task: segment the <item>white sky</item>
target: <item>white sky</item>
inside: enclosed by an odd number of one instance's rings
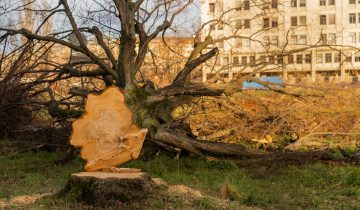
[[[198,7],[198,2],[190,7],[187,11],[180,15],[176,19],[173,25],[177,30],[176,32],[168,30],[169,34],[167,35],[187,36],[191,36],[200,23],[200,10]],[[24,1],[32,1],[30,0],[0,0],[0,27],[7,26],[10,18],[12,19],[16,29],[17,27],[18,14],[14,12],[3,14],[4,8],[9,10],[17,8],[22,5]],[[71,8],[74,8],[74,14],[76,14],[80,17],[82,15],[86,14],[87,8],[93,8],[95,9],[97,5],[95,1],[106,4],[105,2],[110,0],[68,0]],[[54,24],[54,28],[63,29],[69,24],[64,18],[64,16],[54,16],[53,20]],[[43,7],[44,3],[49,4],[52,8],[58,4],[58,0],[35,0],[37,7]],[[85,23],[88,26],[92,26],[93,22],[89,24]],[[82,22],[78,21],[80,27]],[[106,22],[103,24],[107,24]]]

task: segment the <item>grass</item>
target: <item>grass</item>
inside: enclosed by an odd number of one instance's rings
[[[165,155],[161,155],[147,160],[139,160],[128,163],[123,167],[136,167],[145,170],[153,177],[161,177],[170,184],[183,184],[199,190],[205,195],[210,196],[199,199],[191,199],[160,193],[153,196],[144,203],[132,203],[122,209],[136,209],[140,208],[153,209],[161,209],[165,208],[180,209],[243,209],[247,207],[253,207],[265,209],[360,209],[360,167],[348,165],[333,165],[317,164],[298,166],[282,166],[278,168],[258,167],[240,168],[235,160],[211,161],[204,160],[193,157],[188,157],[177,160]],[[0,141],[0,198],[7,199],[20,195],[55,192],[63,188],[70,173],[81,171],[84,163],[77,159],[64,166],[55,166],[54,161],[63,155],[63,152],[48,153],[44,152],[33,153],[31,152],[19,153],[10,141]],[[12,207],[11,209],[62,209],[66,208],[75,209],[86,209],[91,207],[78,203],[70,203],[65,199],[50,197],[42,199],[34,204],[27,206]],[[240,197],[233,201],[221,201],[219,189],[226,180]],[[112,206],[115,210],[121,208]]]
[[[78,160],[73,161],[67,165],[63,166],[57,166],[53,163],[65,154],[61,152],[50,153],[46,152],[40,152],[36,153],[30,152],[20,152],[11,147],[11,142],[7,141],[4,141],[0,143],[0,198],[7,198],[27,194],[33,194],[55,192],[59,189],[59,186],[64,186],[65,183],[68,176],[75,171],[81,170],[83,164],[82,161]]]
[[[238,168],[234,161],[211,162],[192,158],[186,158],[178,160],[163,156],[148,162],[138,161],[127,164],[132,167],[138,167],[146,170],[154,177],[160,177],[172,184],[185,184],[200,190],[206,194],[215,196],[219,196],[219,189],[226,179],[240,195],[238,202],[244,205],[254,206],[267,209],[271,208],[280,209],[331,209],[335,207],[342,209],[360,209],[360,168],[353,166],[334,166],[321,164],[317,164],[302,166],[285,166],[279,169],[263,168],[258,168],[246,169]]]

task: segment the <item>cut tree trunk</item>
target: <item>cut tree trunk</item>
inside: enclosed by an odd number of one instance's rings
[[[70,141],[73,146],[81,148],[81,157],[87,161],[85,168],[86,171],[95,171],[103,169],[101,168],[113,167],[138,158],[148,129],[141,129],[133,123],[133,115],[131,111],[127,106],[125,102],[125,98],[122,92],[116,87],[109,87],[102,94],[96,95],[92,94],[88,95],[87,101],[85,107],[85,113],[73,123],[73,130]]]
[[[241,145],[235,144],[228,144],[220,142],[215,142],[202,140],[198,140],[194,138],[190,137],[184,133],[172,128],[171,125],[167,125],[165,124],[158,129],[154,139],[161,142],[178,148],[183,149],[200,156],[204,156],[206,154],[221,156],[227,156],[248,157],[252,157],[262,155],[266,152],[254,150],[249,149]]]
[[[137,201],[145,199],[153,190],[154,184],[148,174],[143,172],[135,173],[118,173],[96,172],[83,172],[71,175],[65,188],[61,191],[60,195],[65,196],[70,200],[89,203],[99,206],[104,206],[111,205],[111,203]]]

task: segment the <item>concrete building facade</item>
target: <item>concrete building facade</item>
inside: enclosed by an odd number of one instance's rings
[[[305,83],[330,82],[359,82],[360,70],[360,0],[201,0],[201,22],[204,27],[202,38],[211,35],[214,40],[214,44],[220,49],[220,53],[214,61],[208,63],[203,69],[203,81],[207,80],[219,72],[224,79],[231,80],[235,74],[252,74],[260,76],[280,75],[285,80],[290,83],[300,82]]]

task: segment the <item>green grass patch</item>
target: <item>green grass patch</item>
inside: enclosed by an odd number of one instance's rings
[[[195,158],[182,158],[178,160],[165,156],[161,156],[150,161],[134,161],[126,165],[129,167],[136,167],[141,168],[149,172],[152,177],[160,177],[171,184],[185,184],[194,188],[199,189],[205,194],[219,197],[222,184],[227,180],[240,196],[237,202],[242,205],[254,206],[262,208],[289,209],[333,209],[334,207],[342,209],[360,209],[360,168],[355,166],[336,166],[321,164],[316,164],[301,166],[287,166],[275,169],[263,167],[257,167],[244,169],[237,167],[236,162],[232,160],[224,161],[208,161]],[[206,202],[202,204],[200,205],[206,205]]]
[[[203,195],[211,196],[198,199],[192,199],[177,197],[172,197],[165,194],[155,195],[144,203],[134,203],[122,208],[129,209],[136,209],[140,208],[155,209],[171,208],[176,209],[243,209],[247,206],[268,209],[360,209],[360,167],[348,165],[342,166],[334,165],[316,164],[300,166],[281,166],[281,168],[268,168],[255,165],[251,168],[240,168],[235,160],[209,161],[193,157],[184,157],[177,160],[165,155],[161,155],[148,160],[139,160],[128,163],[123,167],[136,167],[148,172],[153,177],[161,177],[170,184],[182,184],[201,191]],[[41,193],[57,192],[63,188],[69,175],[82,170],[83,162],[79,159],[74,160],[64,166],[55,166],[54,161],[63,156],[63,152],[48,153],[44,152],[35,153],[31,152],[19,153],[8,142],[0,141],[0,199],[7,199],[20,195],[25,195]],[[84,204],[70,202],[65,199],[52,197],[42,199],[36,203],[29,206],[15,207],[10,209],[84,209],[89,208]],[[238,195],[234,201],[220,201],[220,189],[225,180]],[[113,208],[118,210],[121,205]]]
[[[30,152],[17,152],[15,147],[11,147],[11,143],[7,141],[2,141],[0,144],[1,148],[0,157],[0,198],[8,198],[16,196],[28,194],[47,193],[56,191],[65,184],[68,177],[72,172],[82,170],[83,162],[79,159],[75,160],[64,166],[55,166],[55,161],[62,157],[65,153],[61,152],[50,153],[46,152],[40,152],[36,153]]]

